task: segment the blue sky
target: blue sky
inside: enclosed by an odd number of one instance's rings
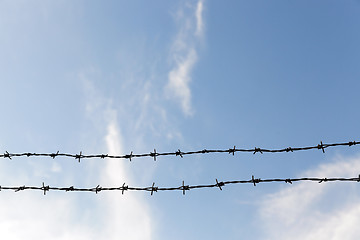
[[[47,152],[128,154],[152,152],[155,147],[158,152],[184,150],[243,148],[280,148],[359,140],[358,114],[360,65],[360,1],[226,1],[188,1],[18,1],[0,1],[0,93],[1,118],[0,152]],[[205,189],[188,191],[184,197],[180,191],[155,193],[127,192],[123,195],[117,192],[81,193],[50,192],[44,197],[41,192],[1,192],[0,232],[4,239],[192,239],[355,239],[360,233],[356,226],[360,223],[358,187],[356,183],[328,183],[265,184],[225,186],[223,190]],[[131,186],[179,186],[183,182],[193,185],[214,183],[216,178],[220,180],[250,179],[252,175],[259,178],[328,177],[356,177],[360,172],[359,149],[355,147],[328,148],[325,153],[313,151],[279,154],[216,154],[187,156],[183,158],[161,157],[155,163],[150,157],[133,161],[90,159],[79,163],[73,159],[19,158],[0,161],[0,186],[36,185],[92,187],[98,186],[120,186],[125,182]]]

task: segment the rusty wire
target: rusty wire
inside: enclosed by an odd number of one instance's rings
[[[158,156],[180,156],[182,159],[184,155],[200,154],[217,153],[228,153],[233,155],[237,152],[249,152],[254,154],[259,153],[273,153],[290,152],[310,150],[316,149],[320,150],[325,154],[325,149],[330,147],[345,146],[352,146],[360,144],[360,141],[354,141],[339,143],[329,143],[324,145],[322,141],[318,144],[313,146],[303,147],[290,147],[279,149],[270,149],[260,148],[256,147],[251,149],[240,149],[235,147],[227,149],[205,149],[201,150],[184,152],[179,149],[174,152],[157,152],[155,148],[153,152],[140,154],[133,154],[132,150],[130,154],[122,155],[97,154],[93,155],[83,155],[81,150],[79,154],[75,154],[61,153],[58,151],[55,153],[33,153],[29,152],[21,153],[9,153],[7,150],[4,154],[0,154],[0,157],[11,159],[14,157],[18,157],[25,156],[29,157],[33,156],[38,157],[50,157],[54,159],[57,157],[64,157],[75,158],[79,163],[81,159],[92,158],[99,158],[103,159],[107,158],[114,159],[129,159],[130,161],[134,158],[151,157],[155,162]]]
[[[248,180],[222,181],[215,180],[217,181],[213,184],[201,185],[185,185],[183,180],[181,186],[173,187],[161,187],[155,186],[155,182],[149,187],[130,187],[124,183],[119,187],[102,187],[98,185],[92,188],[80,188],[72,186],[68,187],[52,187],[43,183],[42,182],[42,186],[8,186],[0,186],[0,190],[12,190],[16,192],[27,190],[38,190],[43,191],[44,195],[49,191],[81,192],[93,192],[97,194],[102,191],[121,191],[123,195],[125,191],[145,191],[149,192],[152,196],[154,192],[167,191],[181,191],[185,195],[186,191],[189,191],[193,189],[210,188],[218,188],[222,191],[224,186],[228,185],[237,184],[251,184],[255,185],[261,183],[280,182],[289,183],[304,181],[321,183],[328,182],[360,182],[360,174],[358,177],[350,178],[319,178],[315,177],[293,178],[282,179],[280,178],[268,179],[264,179],[256,178],[253,176]]]

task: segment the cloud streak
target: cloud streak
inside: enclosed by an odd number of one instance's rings
[[[96,201],[99,217],[104,225],[101,238],[112,239],[126,239],[135,240],[142,239],[146,240],[151,238],[152,233],[151,228],[150,214],[146,203],[142,200],[143,195],[127,192],[123,194],[120,192],[115,192],[107,193],[105,192],[98,195]],[[124,154],[124,135],[121,130],[118,118],[118,110],[112,107],[112,99],[103,97],[85,73],[79,76],[82,80],[88,97],[86,107],[87,114],[94,124],[102,126],[96,134],[97,135],[103,134],[103,141],[100,141],[108,154],[115,155],[120,155]],[[126,168],[124,161],[120,161],[115,159],[111,159],[98,165],[92,166],[100,173],[99,182],[104,186],[121,186],[123,183],[130,184],[135,182],[131,178],[131,171]]]
[[[202,36],[204,28],[203,17],[203,12],[204,8],[203,5],[203,1],[201,0],[199,2],[198,0],[196,11],[196,27],[197,25],[196,31],[196,35],[198,36]]]
[[[108,230],[111,234],[110,239],[117,239],[121,238],[126,239],[142,240],[151,239],[151,233],[150,218],[145,203],[141,201],[140,195],[136,195],[129,193],[123,195],[119,192],[105,195],[108,208],[108,217],[107,215]],[[130,178],[125,170],[123,161],[113,160],[115,161],[107,161],[103,174],[103,181],[112,186],[116,186],[123,182],[131,182]],[[107,130],[107,134],[105,138],[107,149],[110,154],[124,154],[122,147],[122,139],[116,118],[116,112],[112,111],[113,116],[108,124]]]
[[[195,9],[191,6],[187,8],[180,8],[176,15],[176,19],[179,25],[179,30],[174,40],[170,56],[173,66],[168,74],[168,83],[165,89],[167,92],[167,97],[176,100],[180,105],[184,114],[187,116],[193,115],[194,111],[191,104],[191,96],[190,83],[192,79],[191,77],[191,73],[198,59],[197,47],[203,35],[204,30],[203,9],[203,0],[199,0],[196,5]],[[186,10],[190,11],[189,14]]]
[[[360,224],[360,210],[359,195],[356,194],[355,186],[349,183],[344,186],[344,183],[314,184],[302,182],[293,186],[289,186],[276,193],[266,196],[260,206],[260,215],[265,227],[265,239],[315,239],[319,240],[326,239],[356,239],[360,234],[360,229],[354,226]],[[306,172],[303,176],[334,177],[353,177],[358,175],[358,170],[360,167],[360,157],[350,159],[345,159],[332,163],[324,164],[313,170]]]

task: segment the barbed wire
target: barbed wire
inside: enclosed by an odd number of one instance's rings
[[[182,181],[182,185],[177,187],[161,187],[155,186],[155,182],[149,187],[131,187],[123,183],[123,185],[119,187],[102,187],[98,185],[92,188],[78,188],[73,186],[67,187],[52,187],[43,183],[42,182],[42,186],[11,186],[13,187],[5,186],[0,186],[0,190],[12,190],[16,192],[27,190],[38,190],[42,191],[45,196],[47,191],[53,191],[78,192],[95,192],[96,194],[102,191],[121,191],[123,195],[125,191],[145,191],[150,192],[152,196],[154,192],[165,191],[182,191],[183,195],[185,195],[185,192],[193,189],[210,188],[218,188],[223,191],[222,187],[233,184],[252,184],[255,186],[260,183],[278,182],[282,182],[291,184],[295,182],[305,181],[322,183],[327,182],[360,182],[360,174],[358,177],[350,178],[320,178],[314,177],[294,178],[280,179],[282,178],[266,179],[255,178],[254,176],[249,180],[222,181],[216,180],[214,184],[200,185],[185,185],[184,181]]]
[[[80,159],[98,158],[105,159],[105,158],[116,159],[129,159],[130,161],[134,158],[151,157],[156,161],[158,156],[180,156],[182,159],[184,155],[202,154],[217,153],[228,153],[233,155],[237,152],[249,152],[254,154],[259,153],[273,153],[290,152],[310,150],[316,149],[320,150],[325,154],[325,149],[330,147],[345,146],[352,146],[360,144],[360,141],[354,141],[338,143],[330,143],[324,144],[321,140],[320,144],[312,146],[304,147],[290,147],[279,149],[273,149],[257,148],[257,147],[250,149],[240,149],[235,146],[233,148],[225,149],[205,149],[201,150],[184,152],[179,149],[174,152],[157,152],[155,148],[153,152],[140,154],[134,154],[131,150],[131,154],[121,155],[98,154],[92,155],[83,155],[81,150],[79,154],[60,153],[58,150],[56,153],[33,153],[29,152],[21,153],[10,153],[6,150],[4,154],[0,154],[0,157],[7,158],[11,160],[14,157],[20,157],[24,156],[29,157],[33,156],[38,157],[50,157],[54,159],[57,157],[64,157],[75,158],[80,163]]]

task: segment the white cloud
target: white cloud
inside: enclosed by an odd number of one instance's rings
[[[95,234],[98,229],[97,227],[89,228],[89,219],[83,210],[80,210],[79,205],[86,197],[80,199],[76,193],[70,193],[50,191],[44,197],[43,192],[26,190],[18,192],[1,190],[0,203],[0,235],[2,239],[12,240],[19,239],[37,239],[41,240],[54,239],[85,239],[96,239]],[[41,185],[41,180],[48,180],[45,184],[55,185],[49,183],[57,180],[40,173],[44,173],[48,170],[58,173],[61,166],[57,163],[44,164],[44,162],[37,159],[27,165],[26,162],[22,162],[24,170],[20,171],[12,167],[14,162],[1,164],[1,180],[4,185],[13,186],[28,185],[37,186]],[[70,174],[64,172],[63,181],[59,180],[59,182],[65,182]]]
[[[61,165],[56,162],[55,162],[52,164],[51,171],[55,173],[60,173],[62,170]]]
[[[189,83],[191,79],[190,75],[192,68],[196,62],[197,58],[196,50],[190,49],[184,59],[177,62],[176,68],[170,71],[169,76],[169,80],[168,87],[174,95],[174,96],[181,104],[181,106],[185,114],[190,115],[192,114],[191,101],[191,91],[189,87]]]
[[[165,89],[167,92],[167,97],[174,99],[179,102],[185,115],[189,116],[193,114],[194,112],[191,105],[191,91],[189,85],[191,81],[191,72],[198,59],[197,47],[202,36],[204,27],[203,14],[203,1],[199,0],[195,9],[191,5],[188,9],[180,8],[176,15],[176,18],[180,26],[172,47],[171,58],[174,66],[173,66],[168,75],[168,83]],[[190,9],[191,13],[189,14],[185,11]]]
[[[17,239],[37,239],[41,240],[54,239],[74,239],[78,240],[87,239],[127,239],[131,240],[144,239],[151,239],[151,228],[149,211],[146,204],[142,199],[143,195],[138,192],[127,192],[123,195],[119,192],[102,192],[96,195],[92,193],[70,193],[50,191],[45,197],[41,191],[25,191],[17,193],[10,191],[2,191],[0,201],[0,230],[2,239],[12,240]],[[62,186],[66,182],[71,181],[72,185],[80,187],[83,183],[87,187],[92,187],[99,183],[103,186],[121,186],[123,182],[132,185],[131,175],[124,169],[124,161],[114,160],[109,160],[100,162],[84,161],[80,167],[97,172],[95,176],[85,170],[79,179],[75,179],[71,171],[62,171],[62,166],[56,162],[48,164],[48,169],[54,173],[61,173],[61,179],[48,179],[46,183],[50,183],[55,180]],[[122,148],[123,144],[122,137],[117,121],[117,111],[103,106],[93,105],[99,100],[104,103],[109,102],[101,99],[100,94],[94,95],[89,91],[89,101],[87,105],[91,111],[87,112],[94,118],[101,118],[94,121],[97,123],[102,122],[105,126],[104,140],[108,154],[123,154]],[[37,160],[32,162],[26,172],[16,176],[15,181],[11,181],[13,185],[27,184],[32,185],[41,185],[39,184],[30,184],[38,179],[44,179],[44,173],[47,167],[42,167],[43,163]],[[6,179],[14,180],[13,176],[8,173],[9,166],[2,164],[1,179]],[[91,81],[85,82],[88,86],[87,90],[91,89]],[[37,168],[41,167],[40,174]],[[73,163],[69,163],[73,169]],[[83,182],[84,178],[89,180]]]
[[[99,218],[103,225],[102,237],[98,238],[115,239],[128,239],[133,240],[142,239],[146,240],[151,238],[152,233],[151,228],[151,220],[148,208],[146,203],[143,199],[144,195],[139,192],[126,192],[123,194],[119,191],[113,191],[111,192],[102,192],[97,195],[96,202],[96,208],[99,213]],[[120,125],[118,117],[121,111],[112,107],[113,98],[103,97],[99,90],[89,78],[101,78],[101,74],[97,71],[92,70],[87,74],[80,74],[79,76],[82,81],[86,95],[86,111],[89,118],[96,127],[98,128],[94,136],[86,136],[93,138],[99,138],[99,135],[103,135],[103,141],[97,141],[97,145],[104,145],[95,147],[97,152],[102,150],[111,155],[124,155],[124,135],[121,131]],[[95,162],[92,167],[99,179],[91,178],[87,184],[95,184],[100,183],[101,186],[113,186],[120,187],[124,182],[127,185],[136,185],[135,181],[130,177],[132,176],[131,169],[127,168],[123,159],[107,159],[103,163]],[[123,104],[119,107],[124,109],[125,113],[128,108],[127,104]],[[129,119],[123,116],[121,120],[126,123]],[[133,136],[129,136],[125,139],[134,141]],[[127,99],[132,102],[135,99]],[[131,128],[134,126],[125,125]]]
[[[196,13],[196,27],[197,25],[196,31],[196,35],[201,36],[203,33],[204,24],[203,21],[203,1],[201,0],[199,0],[197,4]]]
[[[72,214],[78,211],[74,206],[74,198],[63,193],[57,194],[53,192],[43,196],[41,192],[24,192],[18,193],[8,192],[1,195],[3,195],[0,201],[0,211],[1,209],[0,226],[1,238],[9,240],[16,239],[74,239],[95,239],[93,233],[97,230],[86,227],[85,219],[79,216],[76,221]]]
[[[108,232],[111,233],[108,239],[140,239],[144,240],[151,239],[151,229],[150,218],[146,204],[141,199],[142,194],[135,192],[125,192],[123,196],[120,192],[112,192],[106,195],[106,205],[108,206],[106,219]],[[131,185],[131,181],[129,176],[124,167],[124,162],[121,160],[110,160],[106,162],[106,166],[103,173],[102,182],[103,182],[110,186],[120,186],[125,182]],[[124,154],[122,147],[122,139],[120,131],[117,125],[116,114],[114,110],[112,116],[108,124],[107,134],[105,138],[108,151],[109,154],[114,155]]]
[[[309,240],[334,239],[356,239],[360,234],[360,229],[356,227],[360,222],[360,199],[356,192],[357,183],[325,183],[319,184],[315,183],[301,182],[286,187],[276,193],[266,196],[260,206],[260,214],[265,230],[264,238],[269,239],[305,239]],[[352,159],[343,159],[336,162],[324,164],[315,169],[306,172],[301,176],[326,177],[358,177],[360,166],[360,158],[354,158]]]

